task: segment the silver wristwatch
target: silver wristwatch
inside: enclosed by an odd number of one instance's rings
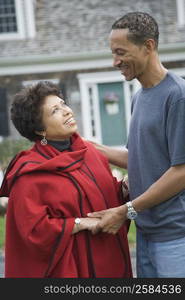
[[[127,207],[128,209],[127,214],[127,218],[131,220],[133,220],[137,217],[137,213],[132,205],[132,202],[130,201],[128,202],[126,202]]]

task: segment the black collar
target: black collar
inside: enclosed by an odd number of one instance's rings
[[[70,139],[65,139],[67,140],[59,141],[51,141],[49,140],[47,141],[48,143],[49,144],[61,152],[65,150],[70,150],[70,148],[71,144]]]

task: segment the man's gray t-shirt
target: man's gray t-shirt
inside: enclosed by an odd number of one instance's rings
[[[181,164],[185,164],[185,80],[168,71],[165,78],[155,87],[146,89],[142,88],[137,92],[133,99],[132,108],[132,114],[128,144],[128,170],[130,193],[131,201],[144,192],[166,172],[170,167]],[[136,222],[137,227],[153,241],[166,241],[180,238],[185,236],[185,189],[176,196],[160,204],[139,213]]]

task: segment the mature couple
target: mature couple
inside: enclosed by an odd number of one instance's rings
[[[159,34],[157,22],[149,14],[141,12],[130,12],[113,23],[110,35],[110,46],[112,51],[114,64],[128,81],[135,78],[141,83],[141,87],[132,99],[132,114],[127,149],[117,150],[104,145],[93,145],[81,139],[77,132],[77,126],[72,111],[65,103],[56,86],[46,81],[23,90],[15,96],[11,111],[12,121],[21,135],[35,142],[32,149],[19,153],[9,165],[1,190],[1,196],[9,196],[7,214],[5,277],[132,277],[127,237],[127,219],[134,219],[137,227],[137,277],[185,277],[185,149],[184,145],[185,127],[185,81],[163,67],[158,57],[158,42]],[[128,169],[130,200],[127,204],[121,192],[121,182],[117,182],[112,176],[108,162]]]

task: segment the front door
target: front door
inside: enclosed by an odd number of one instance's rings
[[[99,83],[98,86],[99,106],[101,123],[101,127],[102,143],[108,145],[114,146],[118,145],[122,145],[126,143],[127,138],[126,117],[124,101],[125,101],[124,97],[123,88],[123,82],[109,82],[107,83]]]
[[[129,129],[130,119],[131,115],[130,114],[131,100],[132,96],[137,90],[139,88],[137,80],[129,81],[125,81],[123,77],[119,71],[112,71],[109,72],[83,73],[78,75],[80,87],[81,99],[82,118],[83,134],[84,138],[100,143],[112,146],[112,147],[125,145],[127,142],[127,137]]]

